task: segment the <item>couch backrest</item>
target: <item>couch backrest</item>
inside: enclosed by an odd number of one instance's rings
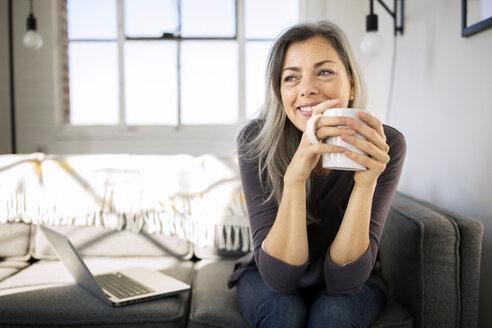
[[[51,228],[69,237],[74,246],[82,256],[103,257],[143,257],[166,256],[174,256],[184,258],[190,258],[192,254],[192,245],[183,239],[162,234],[149,234],[143,231],[138,233],[126,230],[118,231],[102,227],[92,226],[74,227],[76,226],[48,226]],[[32,254],[35,259],[57,259],[56,255],[39,227],[36,226],[32,241]]]
[[[252,248],[249,224],[236,161],[232,158],[221,158],[211,155],[194,156],[186,155],[137,155],[115,154],[87,155],[46,155],[37,153],[28,155],[0,155],[0,224],[17,222],[49,225],[67,234],[84,255],[99,256],[123,256],[128,255],[157,256],[167,252],[188,257],[194,247],[196,256],[200,258],[243,254]],[[33,256],[41,259],[54,257],[42,234],[35,231],[29,247]]]
[[[444,212],[398,192],[394,200],[384,228],[379,250],[379,254],[383,276],[389,283],[391,297],[404,306],[411,313],[415,320],[416,327],[462,327],[463,315],[467,317],[465,326],[476,326],[477,315],[479,266],[476,259],[480,257],[482,235],[479,229],[474,229],[465,237],[470,240],[463,244],[461,229],[465,221],[474,226],[479,225],[475,219],[461,217],[462,223],[457,224],[456,220],[451,219],[450,212]],[[461,277],[464,272],[476,279],[473,292],[468,291],[470,282],[463,283]],[[467,259],[463,260],[462,255],[466,247],[467,256],[475,259],[472,266]],[[473,306],[476,311],[469,311]]]
[[[23,155],[0,155],[0,260],[7,259],[18,261],[24,261],[30,258],[31,225],[23,220],[23,215],[27,210],[25,206],[18,205],[24,203],[25,195],[37,192],[41,186],[40,175],[40,161],[45,155],[38,153]]]
[[[480,275],[481,255],[484,227],[480,221],[474,219],[447,209],[441,208],[431,203],[414,199],[416,201],[442,215],[455,224],[459,232],[459,246],[460,268],[459,282],[460,288],[461,327],[476,327],[478,324],[478,310],[479,288]]]
[[[7,224],[0,224],[0,261],[6,259],[21,261],[27,261],[30,257],[31,225],[22,223],[9,223]]]

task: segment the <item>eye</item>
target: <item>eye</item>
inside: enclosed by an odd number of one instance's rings
[[[284,83],[285,82],[292,82],[297,80],[297,77],[294,75],[289,75],[283,78]]]
[[[320,76],[330,76],[334,74],[335,73],[331,70],[325,69],[323,69],[318,72],[319,77]]]

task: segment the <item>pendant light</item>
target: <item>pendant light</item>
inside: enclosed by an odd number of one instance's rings
[[[363,54],[370,56],[376,55],[382,49],[382,40],[378,33],[378,16],[374,12],[374,0],[369,0],[370,12],[366,17],[366,34],[361,43],[360,47]],[[377,0],[390,15],[392,16],[394,24],[394,33],[395,37],[399,33],[403,36],[404,24],[404,0],[394,0],[394,8],[392,12],[383,0]]]
[[[29,48],[37,49],[41,48],[43,44],[43,40],[41,35],[37,31],[37,22],[35,17],[33,13],[33,0],[30,0],[30,13],[27,19],[27,30],[23,38],[23,42],[26,47]]]

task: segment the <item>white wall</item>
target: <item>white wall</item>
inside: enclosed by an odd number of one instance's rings
[[[492,122],[492,28],[469,38],[461,38],[461,1],[433,0],[406,1],[405,29],[404,36],[397,36],[394,92],[388,116],[389,123],[404,133],[407,139],[408,151],[399,190],[480,220],[485,226],[482,255],[482,259],[491,258],[492,252],[492,154],[490,143]],[[392,48],[389,53],[382,53],[379,59],[360,59],[369,87],[370,102],[383,107],[387,104],[392,53]],[[356,33],[356,24],[362,24],[368,9],[355,0],[334,0],[330,2],[334,8],[350,11],[350,15],[327,12],[327,17],[340,17],[341,24],[345,24],[349,30],[349,38],[356,45],[363,36]],[[480,290],[479,327],[491,327],[492,313],[489,308],[492,303],[492,262],[482,260]],[[393,36],[384,34],[385,42],[391,43]],[[389,15],[381,11],[379,15],[380,22]],[[380,28],[392,30],[391,24]],[[374,8],[382,8],[376,2]]]
[[[37,51],[26,49],[22,44],[22,37],[26,30],[26,19],[29,13],[29,1],[13,1],[14,24],[13,28],[14,36],[14,60],[16,117],[17,137],[17,153],[38,151],[53,141],[53,120],[55,106],[54,102],[53,65],[53,49],[54,45],[51,31],[52,27],[50,23],[52,21],[51,8],[52,1],[34,2],[35,13],[38,20],[38,27],[44,38],[44,47]],[[2,101],[0,111],[0,117],[9,117],[10,105],[9,100],[3,102],[3,96],[10,93],[10,86],[1,84],[0,91]],[[1,76],[9,79],[9,63],[7,58],[0,66]],[[2,49],[8,49],[8,26],[6,25],[1,36]],[[1,15],[7,17],[8,0],[1,0]],[[10,152],[10,130],[6,129],[8,136],[8,148],[2,147],[2,152]],[[7,23],[7,19],[2,20],[2,26]]]

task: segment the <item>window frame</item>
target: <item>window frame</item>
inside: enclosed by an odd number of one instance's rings
[[[275,38],[255,38],[245,39],[245,0],[235,0],[236,12],[236,37],[182,37],[170,36],[165,38],[145,37],[126,37],[124,29],[124,0],[116,0],[117,6],[118,33],[116,39],[79,39],[69,40],[67,35],[63,35],[60,27],[63,23],[60,11],[67,3],[63,0],[59,0],[59,6],[55,8],[55,19],[58,38],[59,50],[54,59],[57,63],[56,67],[60,70],[58,74],[58,99],[55,117],[58,126],[56,138],[64,141],[108,139],[127,140],[143,140],[150,137],[175,139],[180,138],[183,143],[190,143],[198,136],[203,136],[212,141],[221,141],[225,138],[235,138],[239,129],[248,118],[246,112],[246,43],[252,41],[268,41],[272,42]],[[124,61],[124,49],[125,42],[138,40],[175,40],[178,44],[178,50],[182,41],[204,40],[224,40],[237,42],[238,56],[238,78],[237,89],[238,97],[237,101],[238,119],[236,123],[224,124],[182,125],[181,120],[181,92],[179,84],[180,73],[178,70],[178,125],[129,125],[125,124]],[[85,42],[83,41],[98,42],[116,42],[118,50],[118,69],[120,74],[118,79],[119,93],[119,123],[112,125],[72,125],[69,121],[67,110],[67,100],[64,89],[67,83],[63,65],[69,65],[66,61],[68,54],[63,53],[67,50],[69,42]],[[307,0],[300,0],[298,20],[301,20],[301,4]],[[179,49],[178,51],[178,66],[179,64]]]

